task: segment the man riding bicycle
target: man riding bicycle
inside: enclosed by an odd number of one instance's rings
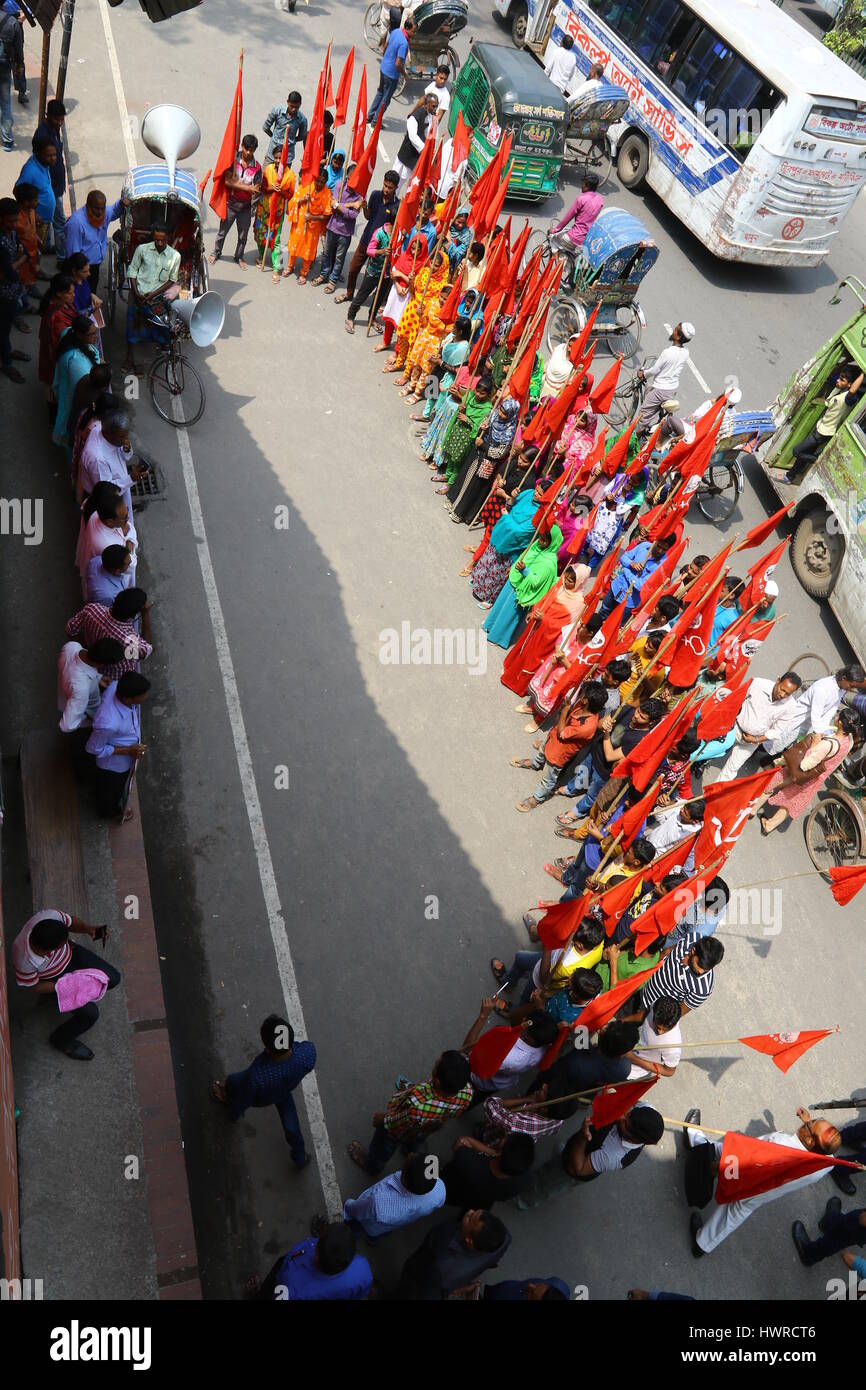
[[[584,243],[587,233],[601,211],[605,201],[597,191],[599,182],[598,174],[590,172],[583,177],[581,193],[557,224],[552,224],[549,230],[549,238],[552,246],[557,250],[565,252],[569,257],[574,257]],[[571,260],[571,274],[573,278],[573,260]]]

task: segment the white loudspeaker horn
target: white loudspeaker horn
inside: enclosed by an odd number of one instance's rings
[[[198,148],[201,138],[201,131],[197,121],[189,111],[178,105],[165,103],[153,106],[147,112],[142,122],[141,137],[144,144],[149,151],[166,161],[169,171],[170,185],[174,187],[177,162],[190,157]]]
[[[209,346],[217,339],[223,327],[225,315],[225,306],[222,296],[214,291],[208,291],[197,298],[177,299],[171,302],[171,310],[185,323],[193,341],[199,347]]]

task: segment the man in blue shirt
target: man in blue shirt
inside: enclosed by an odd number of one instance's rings
[[[109,608],[119,593],[132,586],[132,556],[124,545],[108,545],[100,555],[94,555],[88,563],[85,581],[85,597],[87,603],[99,603]]]
[[[54,139],[44,136],[37,142],[34,136],[34,153],[24,164],[18,176],[17,183],[29,183],[37,188],[39,195],[36,211],[36,227],[40,248],[45,248],[56,207],[56,200],[52,180],[52,171],[58,157]]]
[[[125,808],[131,774],[146,750],[145,745],[141,743],[140,706],[146,700],[151,683],[138,672],[127,671],[107,686],[94,719],[92,731],[85,750],[96,758],[95,796],[97,813],[101,818],[125,820],[133,814]]]
[[[406,72],[406,60],[408,56],[410,43],[416,28],[414,19],[407,17],[402,27],[392,31],[387,40],[380,66],[380,77],[378,87],[367,115],[367,123],[371,126],[375,124],[380,108],[384,112],[390,103],[395,91],[399,76]]]
[[[342,1223],[334,1223],[327,1226],[318,1239],[305,1239],[277,1260],[263,1281],[255,1277],[247,1285],[248,1292],[259,1301],[365,1300],[372,1290],[373,1278],[368,1261],[356,1252],[356,1235],[350,1227]]]
[[[130,199],[125,196],[108,206],[106,196],[102,191],[93,189],[88,193],[84,205],[73,212],[67,221],[65,231],[67,256],[80,251],[86,256],[90,265],[90,287],[92,292],[97,292],[100,268],[106,254],[108,228],[111,222],[120,217],[124,206],[128,206]]]
[[[54,248],[59,262],[66,257],[65,232],[66,217],[62,201],[66,190],[66,174],[62,133],[66,110],[63,102],[53,99],[47,102],[45,118],[36,129],[31,143],[34,153],[38,144],[45,140],[51,141],[55,148],[56,158],[50,170],[51,181],[56,200],[53,220],[54,236]]]
[[[482,1295],[483,1300],[522,1301],[569,1301],[570,1291],[567,1284],[556,1276],[550,1276],[545,1279],[535,1278],[524,1280],[509,1280],[484,1286]]]
[[[444,1205],[446,1194],[445,1184],[440,1177],[427,1175],[432,1160],[427,1154],[416,1153],[408,1156],[400,1173],[389,1174],[362,1192],[358,1198],[345,1200],[343,1211],[344,1221],[362,1229],[366,1236],[371,1240],[421,1219]],[[312,1234],[320,1234],[328,1224],[326,1217],[316,1216],[311,1225]],[[437,1161],[433,1157],[434,1172]]]
[[[302,99],[300,93],[295,90],[288,93],[286,103],[272,108],[265,120],[263,128],[265,133],[270,138],[264,163],[275,161],[282,150],[285,135],[288,127],[287,167],[291,167],[295,156],[297,142],[305,143],[308,132],[308,124],[306,116],[300,111]]]
[[[605,619],[619,603],[626,598],[626,613],[630,613],[639,606],[641,589],[644,583],[656,569],[669,549],[675,542],[675,537],[671,536],[652,542],[646,540],[634,545],[623,554],[611,582],[611,586],[600,611]]]
[[[215,1080],[212,1084],[212,1097],[228,1107],[231,1120],[236,1123],[250,1107],[259,1108],[274,1105],[279,1114],[293,1161],[298,1170],[305,1168],[309,1163],[292,1092],[316,1065],[316,1048],[310,1041],[295,1044],[294,1033],[288,1022],[276,1015],[269,1015],[261,1025],[260,1034],[264,1049],[244,1071],[228,1075],[223,1081]]]

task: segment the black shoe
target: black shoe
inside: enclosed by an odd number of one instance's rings
[[[303,1161],[299,1164],[294,1162],[294,1167],[298,1172],[305,1170],[311,1163],[311,1154],[306,1154]]]
[[[840,1191],[847,1196],[852,1197],[856,1196],[857,1190],[854,1182],[847,1171],[835,1165],[831,1171],[831,1178]]]
[[[799,1257],[804,1266],[810,1267],[811,1263],[807,1257],[808,1236],[804,1225],[801,1221],[797,1220],[792,1223],[791,1233]]]
[[[89,1061],[93,1059],[94,1055],[93,1051],[78,1039],[63,1050],[67,1057],[74,1060]]]
[[[691,1108],[687,1112],[684,1118],[684,1125],[699,1125],[701,1122],[701,1112],[700,1108]],[[689,1139],[688,1131],[684,1128],[681,1132],[683,1144],[687,1153],[692,1146]]]
[[[701,1217],[697,1212],[693,1212],[690,1218],[689,1227],[691,1239],[691,1247],[692,1255],[696,1258],[702,1258],[706,1252],[697,1244],[697,1234],[702,1229],[703,1223]]]
[[[822,1233],[826,1233],[829,1223],[830,1217],[838,1215],[841,1211],[841,1200],[837,1197],[832,1197],[827,1200],[824,1214],[819,1220],[818,1225]]]

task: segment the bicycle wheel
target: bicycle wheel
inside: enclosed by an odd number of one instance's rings
[[[735,469],[728,464],[711,462],[697,491],[697,500],[700,511],[708,521],[719,523],[727,520],[732,514],[737,504],[740,490]]]
[[[855,814],[847,803],[830,793],[809,814],[804,829],[807,850],[814,866],[826,877],[830,868],[851,865],[857,862],[860,856],[860,832]]]
[[[565,299],[554,304],[549,316],[547,326],[547,344],[550,351],[560,344],[567,342],[570,337],[580,331],[580,318],[576,304],[572,300]]]
[[[539,271],[544,270],[548,266],[553,254],[549,244],[546,232],[541,228],[536,228],[530,235],[524,252],[520,268],[521,274],[538,249],[541,248],[541,255],[539,259]]]
[[[606,417],[610,425],[617,428],[625,426],[634,417],[638,403],[638,398],[633,384],[629,383],[614,392],[610,408],[607,413]]]
[[[631,359],[636,353],[640,344],[642,327],[639,315],[633,305],[621,305],[616,307],[615,318],[617,329],[606,335],[607,350],[613,355],[622,354],[625,359]]]
[[[583,175],[593,173],[597,175],[600,185],[604,185],[611,174],[612,162],[609,145],[605,137],[598,136],[594,137],[578,137],[566,138],[565,147],[565,155],[568,162],[581,166]]]
[[[363,25],[364,39],[370,49],[376,53],[380,53],[381,41],[383,36],[380,22],[381,16],[381,4],[373,3],[366,8]]]
[[[206,398],[203,384],[198,374],[187,359],[181,353],[173,354],[167,351],[157,355],[148,373],[148,387],[154,408],[163,420],[176,428],[187,427],[196,423],[204,413]],[[175,418],[174,407],[175,398],[181,402],[180,418]]]

